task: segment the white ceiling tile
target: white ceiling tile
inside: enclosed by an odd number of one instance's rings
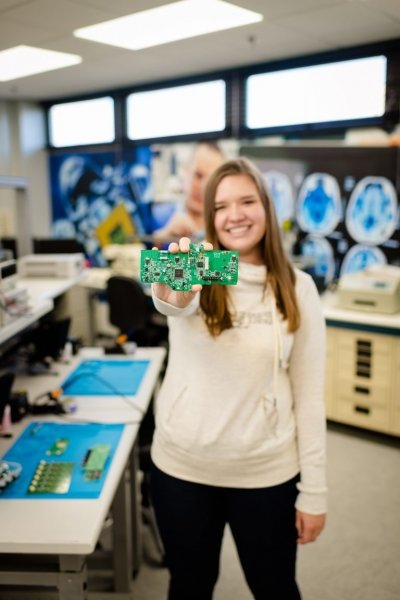
[[[400,22],[400,0],[364,0],[367,5],[375,9],[376,11],[398,20]]]
[[[164,4],[172,0],[0,0],[0,50],[22,43],[55,50],[79,54],[84,59],[81,65],[0,84],[0,97],[21,97],[42,99],[76,95],[165,80],[289,58],[400,37],[400,0],[230,0],[235,4],[263,13],[265,17],[261,23],[134,52],[77,38],[72,33],[75,28]]]
[[[41,28],[33,28],[26,25],[18,24],[11,22],[4,18],[0,18],[0,48],[1,50],[9,48],[13,46],[22,44],[33,45],[37,45],[43,40],[47,39],[53,36],[51,29]]]
[[[339,7],[331,7],[315,11],[311,14],[304,14],[293,17],[278,19],[279,24],[297,31],[324,38],[338,47],[345,45],[353,45],[398,37],[400,33],[400,23],[399,23],[361,3],[350,2]]]
[[[8,20],[17,23],[29,25],[32,27],[50,27],[56,32],[70,32],[79,27],[93,24],[100,21],[112,18],[113,12],[104,8],[100,10],[91,7],[81,3],[78,4],[67,0],[35,0],[26,4],[17,5],[16,7],[7,11],[6,16]]]

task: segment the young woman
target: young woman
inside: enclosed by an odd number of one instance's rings
[[[325,456],[325,421],[323,391],[325,345],[325,327],[317,291],[310,276],[293,268],[285,255],[272,203],[265,188],[261,174],[245,158],[226,162],[215,171],[208,182],[205,195],[206,249],[239,250],[239,281],[237,286],[193,286],[192,292],[177,292],[162,284],[153,284],[154,303],[158,310],[169,317],[170,348],[167,372],[157,401],[156,426],[152,449],[153,471],[152,475],[153,497],[170,573],[169,600],[210,600],[218,577],[220,551],[225,524],[230,526],[248,586],[257,600],[296,600],[300,598],[295,576],[296,545],[315,541],[324,526],[326,507]],[[171,252],[188,251],[190,239],[184,238],[168,247]]]

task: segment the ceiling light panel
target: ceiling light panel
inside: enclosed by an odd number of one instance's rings
[[[224,30],[259,22],[263,19],[263,15],[220,0],[181,0],[170,4],[132,14],[121,18],[114,19],[95,25],[78,29],[73,32],[76,37],[133,50],[137,50]]]
[[[82,61],[81,57],[77,55],[53,51],[24,45],[20,45],[0,52],[0,81],[5,82],[37,74],[78,64]]]

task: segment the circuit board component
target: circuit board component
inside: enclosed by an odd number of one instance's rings
[[[111,450],[111,446],[107,444],[97,444],[88,450],[83,460],[84,478],[87,481],[99,480],[104,470],[106,461],[109,455]]]
[[[176,291],[190,291],[192,286],[196,284],[207,285],[214,283],[225,285],[237,285],[239,256],[238,251],[211,250],[205,250],[203,244],[190,244],[189,253],[171,253],[165,250],[141,250],[141,261],[140,276],[143,283],[161,282],[166,284]]]
[[[51,456],[59,456],[63,454],[66,450],[68,446],[69,440],[65,438],[60,438],[55,440],[51,447],[46,451],[46,455]]]
[[[70,486],[74,464],[73,462],[61,462],[40,460],[27,490],[28,494],[66,494],[68,491]]]

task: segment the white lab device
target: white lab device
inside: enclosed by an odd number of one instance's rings
[[[339,280],[337,292],[337,304],[338,308],[380,313],[393,314],[400,311],[400,267],[388,266],[371,267],[359,272],[342,275]]]
[[[85,262],[85,257],[83,253],[73,253],[69,254],[34,254],[25,256],[19,259],[18,264],[20,277],[60,278],[72,278],[78,276],[83,270]]]

